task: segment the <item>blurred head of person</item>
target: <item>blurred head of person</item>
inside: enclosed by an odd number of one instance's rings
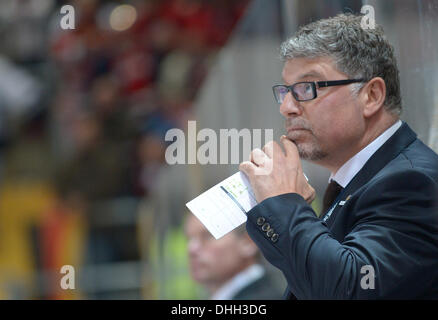
[[[101,136],[101,125],[98,119],[94,113],[90,111],[86,111],[82,110],[73,116],[72,127],[73,138],[77,153],[80,154],[86,153],[92,150],[98,143]]]
[[[188,239],[188,245],[189,267],[192,278],[207,289],[210,295],[214,294],[217,290],[236,275],[254,264],[259,263],[259,252],[257,247],[248,235],[244,225],[243,225],[217,240],[208,231],[194,215],[191,214],[186,217],[185,228],[185,232]]]
[[[91,92],[91,98],[93,106],[98,114],[100,116],[104,118],[110,114],[114,113],[117,109],[119,105],[120,95],[120,86],[116,79],[110,76],[101,76],[93,81]]]
[[[152,132],[142,135],[138,144],[138,154],[140,161],[142,165],[157,164],[161,164],[164,162],[165,158],[164,159],[166,145],[162,138],[157,134]]]

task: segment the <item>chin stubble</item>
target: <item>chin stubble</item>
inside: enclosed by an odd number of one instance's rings
[[[327,156],[327,153],[323,151],[318,142],[316,136],[315,136],[311,127],[306,121],[300,118],[288,118],[285,123],[286,129],[291,128],[300,128],[304,129],[308,131],[312,137],[312,141],[308,143],[300,143],[293,139],[289,138],[297,147],[299,154],[301,159],[311,161],[315,161],[323,159]]]

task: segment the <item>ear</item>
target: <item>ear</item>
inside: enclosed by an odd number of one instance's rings
[[[363,104],[363,114],[366,119],[372,116],[382,108],[385,100],[386,94],[386,85],[384,81],[381,77],[375,77],[369,81],[361,91],[360,98]]]

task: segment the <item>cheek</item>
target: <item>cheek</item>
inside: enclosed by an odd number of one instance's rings
[[[236,249],[236,245],[232,243],[222,247],[218,247],[213,250],[209,252],[210,261],[212,262],[211,264],[215,269],[223,271],[233,267],[233,265],[240,262],[240,257]]]
[[[327,141],[329,144],[337,139],[350,135],[351,132],[357,130],[357,126],[361,125],[360,118],[360,112],[352,101],[345,101],[334,95],[326,98],[317,108],[313,109],[311,116],[313,120],[312,123],[314,134],[320,141]]]
[[[221,243],[218,242],[211,246],[206,250],[204,252],[204,256],[205,260],[208,260],[210,264],[215,265],[219,265],[223,263],[231,254],[232,256],[232,251],[228,245]]]
[[[312,128],[312,132],[314,137],[320,144],[324,145],[327,140],[329,141],[333,140],[334,130],[339,127],[339,119],[332,113],[326,112],[327,108],[325,108],[324,111],[317,111],[309,116],[310,123]]]

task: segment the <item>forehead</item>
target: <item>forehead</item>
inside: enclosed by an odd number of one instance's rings
[[[185,233],[188,238],[202,237],[206,237],[211,239],[215,239],[211,234],[201,222],[193,215],[191,215],[186,218],[184,229]],[[238,235],[236,230],[226,235],[219,239],[213,241],[214,246],[218,247],[225,246],[229,246],[230,240],[235,244],[235,239]]]
[[[186,233],[193,233],[208,232],[207,230],[202,224],[196,217],[192,215],[188,215],[186,218],[185,225],[185,229]]]
[[[316,80],[328,80],[333,77],[344,75],[337,70],[332,59],[328,57],[320,57],[318,58],[296,58],[287,60],[284,65],[282,73],[282,77],[285,84],[291,84],[304,79],[309,78]]]

